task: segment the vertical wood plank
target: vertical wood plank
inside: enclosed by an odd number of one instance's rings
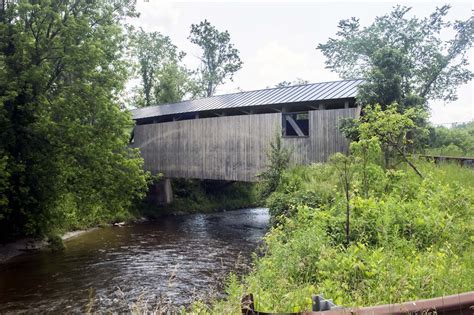
[[[145,169],[153,173],[162,172],[171,177],[176,177],[246,181],[254,181],[256,175],[266,167],[269,144],[274,140],[275,132],[281,130],[281,113],[264,114],[215,117],[136,126],[134,147],[138,147],[145,162]],[[331,110],[317,110],[309,112],[310,138],[284,138],[283,143],[291,152],[292,164],[303,164],[326,161],[331,154],[340,151],[347,151],[348,142],[339,131],[339,120],[344,117],[354,117],[359,113],[357,108]]]

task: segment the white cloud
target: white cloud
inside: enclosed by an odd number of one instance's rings
[[[460,87],[458,91],[459,100],[449,103],[445,103],[441,101],[432,102],[430,105],[431,113],[430,121],[436,124],[444,124],[456,122],[465,122],[474,120],[474,102],[473,104],[474,96],[473,84],[472,81]]]
[[[269,85],[287,80],[293,80],[297,78],[305,79],[311,81],[321,81],[325,80],[329,77],[336,80],[338,75],[330,73],[326,70],[321,71],[324,67],[324,63],[322,59],[317,56],[315,50],[307,51],[301,51],[295,50],[277,41],[271,41],[260,47],[256,53],[255,57],[252,61],[256,67],[255,72],[262,82]]]
[[[334,80],[338,80],[337,74],[331,72],[324,68],[324,59],[321,54],[313,49],[310,50],[304,49],[299,50],[288,46],[276,40],[272,40],[265,43],[256,49],[255,53],[251,54],[249,58],[244,59],[244,66],[242,70],[236,74],[234,82],[230,82],[220,89],[218,93],[224,93],[234,91],[239,87],[248,90],[264,88],[268,86],[273,86],[282,81],[292,81],[298,78],[304,79],[313,82],[317,82]]]
[[[182,13],[175,3],[167,1],[155,0],[150,0],[146,2],[142,0],[137,3],[136,9],[140,13],[140,17],[134,21],[134,24],[141,27],[147,31],[159,31],[163,33],[171,33],[173,29],[178,25]]]

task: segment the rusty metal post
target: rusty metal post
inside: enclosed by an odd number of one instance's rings
[[[244,315],[254,315],[255,313],[255,309],[254,305],[253,294],[251,293],[246,295],[245,294],[242,298],[241,303],[241,313]]]

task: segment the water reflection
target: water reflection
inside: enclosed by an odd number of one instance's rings
[[[82,312],[89,299],[90,287],[94,289],[94,310],[99,311],[111,308],[119,309],[124,306],[123,300],[134,301],[143,293],[151,304],[155,299],[169,301],[176,305],[187,305],[197,296],[205,296],[219,285],[222,277],[234,268],[238,256],[248,258],[266,231],[269,217],[266,209],[258,208],[240,210],[208,215],[200,214],[166,218],[159,221],[116,228],[111,227],[94,231],[67,242],[68,249],[63,253],[53,254],[46,252],[22,255],[6,264],[0,266],[0,312],[10,311],[14,312],[23,311],[35,312],[54,311]]]

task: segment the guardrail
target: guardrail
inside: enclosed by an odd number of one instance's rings
[[[256,315],[287,314],[312,314],[315,312],[295,313],[273,313],[261,312],[255,311],[253,296],[253,294],[247,294],[242,299],[242,314],[249,315]],[[312,310],[319,314],[320,311],[325,311],[339,309],[342,307],[335,305],[331,299],[325,299],[322,294],[318,295],[312,295]]]
[[[419,155],[419,157],[425,158],[425,159],[434,161],[435,163],[450,162],[454,162],[458,163],[462,166],[474,167],[474,157],[461,157],[451,156],[431,155]]]
[[[333,315],[372,315],[393,314],[397,315],[406,314],[432,315],[436,314],[453,315],[474,315],[474,291],[464,293],[428,299],[414,301],[396,304],[390,304],[367,307],[343,307],[334,305],[326,304],[325,299],[320,295],[313,295],[312,311],[308,311],[295,313],[273,313],[256,311],[254,306],[253,294],[245,295],[242,300],[242,314],[245,315]]]

